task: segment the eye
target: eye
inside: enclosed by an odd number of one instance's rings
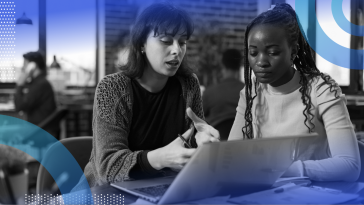
[[[187,41],[185,40],[183,41],[179,41],[179,44],[182,46],[187,44]]]
[[[271,51],[267,53],[272,56],[276,56],[280,54],[280,52],[276,51]]]
[[[173,41],[169,40],[165,40],[161,39],[161,42],[164,44],[169,45],[173,43]]]
[[[258,54],[257,53],[256,51],[249,51],[249,55],[254,57]]]
[[[173,39],[170,38],[165,36],[166,37],[163,37],[159,40],[164,44],[169,45],[173,43]]]

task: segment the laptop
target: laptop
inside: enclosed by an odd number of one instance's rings
[[[111,183],[112,186],[139,197],[154,203],[162,204],[166,204],[191,201],[221,195],[228,195],[235,196],[252,193],[270,188],[275,182],[295,160],[298,156],[298,148],[300,143],[310,143],[310,141],[317,137],[316,133],[311,135],[289,136],[261,139],[245,140],[237,140],[222,142],[216,142],[200,146],[190,160],[180,172],[175,176]]]

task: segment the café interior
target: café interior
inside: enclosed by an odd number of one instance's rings
[[[2,2],[11,15],[12,31],[9,42],[1,41],[0,72],[0,164],[12,164],[12,161],[23,161],[23,170],[19,173],[7,172],[8,176],[0,175],[0,203],[9,203],[9,201],[1,201],[1,196],[9,196],[8,188],[22,190],[22,194],[37,194],[41,167],[40,161],[51,145],[39,147],[31,140],[26,140],[19,130],[23,129],[26,123],[26,114],[15,110],[14,99],[16,82],[23,64],[23,54],[32,51],[40,51],[46,60],[47,78],[51,84],[55,94],[57,110],[36,126],[44,129],[55,124],[60,126],[59,140],[74,138],[83,139],[93,137],[92,124],[94,97],[97,84],[105,76],[119,71],[118,67],[125,64],[128,51],[129,32],[138,13],[150,4],[161,1],[155,0],[84,0],[80,1],[64,0],[20,0],[13,2]],[[234,48],[243,53],[245,28],[252,19],[277,3],[286,2],[294,6],[294,0],[208,0],[173,0],[172,2],[190,12],[195,24],[195,31],[188,44],[187,54],[192,64],[196,66],[202,94],[204,90],[220,81],[221,54],[225,49]],[[333,54],[330,59],[315,55],[317,67],[323,72],[330,74],[338,83],[346,97],[349,114],[359,141],[364,139],[364,115],[363,52],[359,55],[351,50],[363,50],[363,37],[348,34],[340,30],[332,16],[325,16],[325,0],[316,0],[317,20],[324,23],[317,24],[313,16],[309,17],[310,27],[304,29],[312,31],[321,26],[328,36],[341,45],[348,48],[346,53]],[[345,16],[357,25],[364,25],[363,1],[347,0],[343,2]],[[348,58],[352,65],[361,65],[361,67],[352,69],[337,66]],[[14,196],[11,203],[22,203],[22,197]],[[20,145],[23,151],[9,149],[10,145]],[[245,68],[241,67],[241,81],[245,81],[242,72]],[[7,177],[13,177],[9,183],[5,183]],[[84,143],[91,146],[92,140]],[[318,38],[316,46],[320,46]],[[25,121],[23,125],[19,120]]]

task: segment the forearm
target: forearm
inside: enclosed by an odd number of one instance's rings
[[[126,131],[118,127],[113,126],[101,119],[97,117],[94,121],[94,143],[95,157],[94,161],[98,177],[100,178],[103,183],[108,183],[118,181],[126,180],[130,180],[129,171],[135,166],[137,162],[137,158],[139,151],[133,152],[128,148],[127,135]]]
[[[318,181],[340,181],[355,182],[360,174],[360,168],[356,164],[351,158],[335,157],[334,158],[330,158],[316,161],[312,160],[308,160],[303,162],[304,166],[304,172],[306,176],[313,180]]]
[[[303,161],[299,160],[293,163],[288,169],[285,174],[285,176],[290,177],[308,176],[310,179],[318,181],[347,181],[351,182],[356,181],[360,173],[360,168],[361,166],[359,153],[357,152],[357,148],[358,144],[355,138],[351,133],[350,129],[339,129],[334,132],[328,133],[328,141],[330,149],[331,157],[323,159],[317,160],[308,160],[302,159]],[[325,149],[322,145],[315,149]]]
[[[305,171],[309,177],[315,180],[324,181],[356,181],[360,173],[360,169],[361,165],[359,152],[358,149],[358,143],[356,139],[355,134],[352,129],[348,127],[349,128],[331,130],[327,133],[328,141],[331,154],[332,157],[327,159],[312,161],[313,160],[304,161]]]

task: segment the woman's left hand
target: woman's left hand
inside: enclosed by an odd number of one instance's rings
[[[186,111],[187,114],[190,119],[192,120],[197,131],[196,136],[195,135],[197,145],[199,146],[203,144],[212,142],[216,142],[220,141],[220,135],[218,131],[214,128],[206,123],[205,121],[200,118],[193,112],[191,108],[188,107]]]

